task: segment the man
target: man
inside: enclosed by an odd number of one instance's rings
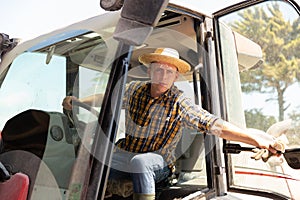
[[[185,73],[189,71],[191,67],[188,63],[179,58],[179,54],[176,50],[169,48],[158,48],[154,53],[146,54],[139,57],[139,61],[143,64],[148,67],[148,73],[150,77],[150,81],[146,82],[136,81],[127,84],[122,106],[126,109],[125,116],[126,135],[124,140],[118,144],[112,160],[110,179],[125,178],[133,180],[134,199],[155,199],[155,183],[167,178],[176,160],[174,153],[175,148],[181,137],[183,127],[194,129],[201,133],[213,134],[228,140],[246,143],[260,148],[269,150],[272,154],[276,154],[276,143],[274,139],[266,134],[255,133],[255,136],[251,133],[222,120],[196,105],[179,90],[174,84],[180,73]],[[79,100],[82,102],[90,104],[94,102],[101,102],[102,95],[96,95]],[[64,108],[71,109],[71,101],[77,99],[74,97],[66,97],[63,102]]]

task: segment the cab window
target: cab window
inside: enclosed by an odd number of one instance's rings
[[[222,62],[224,72],[224,76],[227,114],[228,120],[243,128],[253,128],[265,131],[285,143],[287,148],[300,148],[299,121],[299,93],[300,89],[299,82],[299,56],[298,52],[299,36],[299,14],[287,3],[283,1],[268,1],[249,8],[243,9],[228,15],[219,18],[220,25]],[[252,152],[240,152],[242,153],[228,155],[228,167],[232,162],[231,172],[230,187],[252,188],[252,190],[269,191],[292,198],[300,197],[298,188],[300,175],[299,171],[289,166],[283,156],[279,157],[273,157],[266,162],[250,159]],[[251,57],[245,57],[243,61],[243,54],[238,54],[238,59],[236,51],[230,51],[229,46],[236,46],[234,38],[226,37],[228,35],[229,27],[234,31],[251,40],[255,43],[260,46],[262,59],[254,65],[247,67],[241,66],[239,62],[251,62]],[[256,50],[254,54],[260,54]]]

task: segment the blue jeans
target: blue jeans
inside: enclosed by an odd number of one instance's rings
[[[128,179],[126,180],[132,179],[133,183],[133,187],[134,193],[149,194],[155,194],[155,183],[159,182],[167,178],[170,174],[170,170],[166,164],[162,156],[158,154],[149,152],[150,153],[142,153],[140,154],[124,152],[117,152],[113,154],[111,167],[110,172],[109,179]]]

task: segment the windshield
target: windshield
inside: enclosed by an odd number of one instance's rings
[[[299,15],[291,6],[284,2],[280,1],[270,1],[224,16],[219,19],[222,23],[219,24],[221,36],[222,66],[223,65],[228,120],[235,123],[241,127],[253,128],[266,131],[267,133],[284,142],[286,149],[300,148],[299,120],[299,95],[300,87],[298,75],[300,71],[299,64]],[[279,193],[293,199],[298,199],[300,195],[298,187],[300,183],[300,175],[299,170],[294,169],[288,165],[284,157],[275,157],[266,162],[247,159],[251,156],[251,152],[242,152],[236,155],[229,155],[229,160],[232,164],[230,185],[234,186],[251,188],[255,190],[271,191],[275,193]],[[246,68],[238,65],[238,61],[243,55],[236,57],[237,53],[230,50],[230,46],[236,46],[232,33],[229,27],[236,32],[237,32],[261,46],[263,63],[255,66]]]
[[[28,172],[31,181],[29,195],[33,199],[43,199],[45,190],[50,187],[52,199],[65,199],[71,182],[73,181],[72,174],[80,146],[91,149],[91,134],[88,139],[82,137],[86,128],[85,124],[94,122],[93,126],[87,128],[95,129],[98,116],[102,105],[96,105],[94,113],[88,108],[75,106],[72,112],[63,110],[62,102],[66,95],[73,95],[79,98],[91,95],[100,92],[104,92],[107,87],[111,64],[116,51],[116,41],[107,39],[108,35],[112,35],[113,27],[103,27],[102,32],[97,33],[89,30],[71,30],[52,36],[33,46],[21,54],[12,62],[7,71],[3,72],[1,76],[5,78],[1,84],[0,101],[0,131],[4,140],[6,154],[1,154],[1,161],[14,158],[22,157],[35,161],[30,169],[23,165],[20,170],[17,163],[14,170]],[[82,173],[80,177],[86,177],[87,173]],[[83,167],[88,167],[87,161]],[[84,158],[88,158],[87,153]]]

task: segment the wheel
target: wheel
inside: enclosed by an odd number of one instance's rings
[[[91,106],[87,104],[83,103],[79,101],[72,101],[72,105],[75,106],[77,106],[83,108],[88,111],[90,112],[97,117],[98,117],[100,113],[95,109]],[[71,127],[75,127],[75,123],[81,124],[83,122],[80,122],[76,115],[74,115],[72,110],[64,110],[64,112],[68,118],[69,122]]]

